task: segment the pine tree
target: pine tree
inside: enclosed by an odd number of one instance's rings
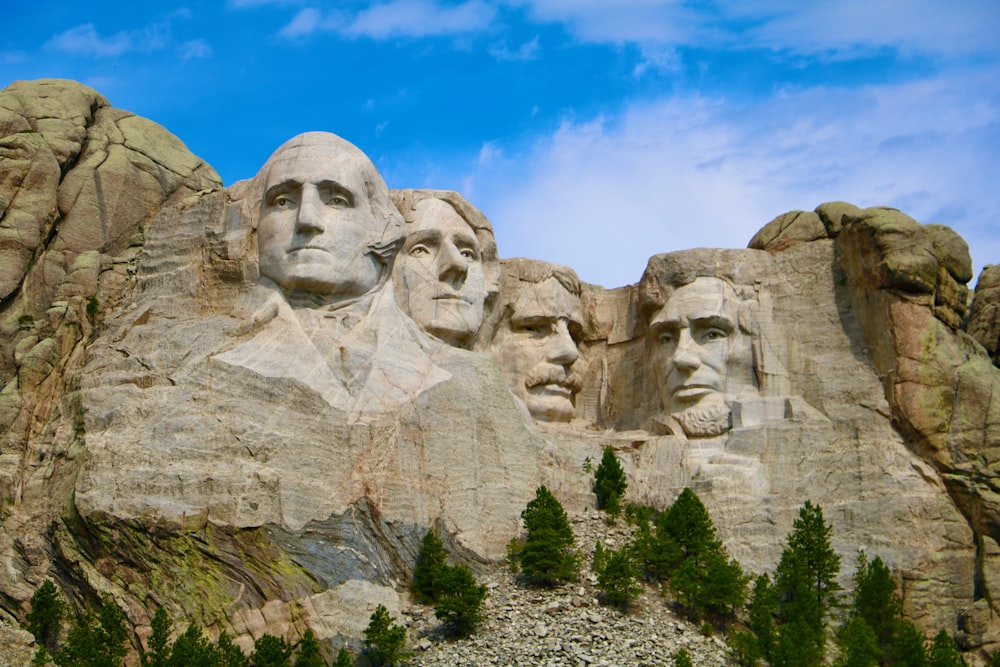
[[[626,546],[619,549],[607,551],[602,558],[603,562],[602,567],[597,572],[598,576],[597,587],[602,592],[605,603],[625,609],[638,596],[642,589],[636,584],[638,568],[629,548]],[[597,558],[595,553],[595,563]]]
[[[696,494],[686,487],[667,511],[659,515],[656,520],[657,529],[651,567],[660,579],[667,579],[680,604],[686,608],[689,616],[693,618],[708,610],[719,612],[732,611],[746,599],[747,578],[736,560],[728,560],[721,542],[717,537],[714,525],[706,509]]]
[[[953,638],[942,628],[935,637],[932,643],[928,658],[928,663],[929,667],[965,667],[966,664],[959,651]]]
[[[307,630],[298,644],[296,652],[296,658],[294,663],[294,667],[327,667],[320,653],[320,647],[312,630]]]
[[[438,587],[438,601],[434,608],[436,618],[440,619],[445,634],[452,637],[462,637],[470,635],[482,619],[482,606],[487,593],[486,586],[477,584],[472,571],[465,565],[444,566],[441,572]]]
[[[51,580],[46,580],[36,591],[30,599],[31,610],[26,616],[28,632],[32,634],[41,647],[45,648],[49,655],[55,655],[63,616],[65,612],[66,606],[54,584]]]
[[[61,667],[118,667],[122,664],[127,651],[128,632],[124,615],[120,609],[112,603],[105,603],[100,609],[97,616],[87,613],[81,614],[69,632],[66,643],[55,656],[55,663]]]
[[[776,638],[774,620],[778,605],[778,601],[768,574],[761,574],[755,580],[748,607],[748,624],[754,635],[759,652],[759,656],[770,661],[772,656]]]
[[[774,656],[775,666],[788,665],[803,667],[821,664],[825,652],[826,618],[829,611],[836,602],[836,593],[839,589],[836,579],[840,565],[840,559],[830,545],[831,526],[825,523],[820,507],[806,500],[794,525],[776,571],[775,588],[779,602],[778,613],[784,624],[780,626]]]
[[[167,663],[168,667],[216,667],[218,660],[218,651],[208,640],[196,624],[191,623],[186,629],[174,642],[171,648],[170,656]]]
[[[674,667],[693,667],[692,661],[686,649],[682,648],[675,653],[673,661]]]
[[[249,657],[254,667],[291,667],[291,658],[294,649],[285,639],[268,634],[265,634],[255,640],[253,654]]]
[[[840,628],[837,634],[837,644],[840,650],[839,659],[834,663],[836,667],[879,667],[881,651],[876,634],[862,616],[854,615]]]
[[[170,635],[172,631],[172,624],[166,611],[163,607],[158,607],[150,623],[152,631],[148,641],[149,652],[142,657],[142,664],[146,667],[167,667],[170,654]]]
[[[521,516],[527,531],[526,539],[518,555],[521,570],[529,582],[536,585],[550,586],[575,577],[578,569],[578,559],[573,550],[574,544],[574,537],[564,508],[545,486],[540,486],[536,491],[536,496],[528,504]]]
[[[927,667],[928,663],[926,644],[926,636],[911,623],[905,621],[900,624],[891,659],[892,667]]]
[[[250,660],[238,645],[234,644],[231,637],[224,630],[219,636],[215,648],[216,667],[250,667]]]
[[[446,553],[442,542],[432,530],[428,530],[423,539],[416,561],[412,577],[411,589],[417,602],[431,603],[437,600],[439,580],[446,563]]]
[[[345,647],[341,647],[332,666],[333,667],[354,667],[354,660],[350,653]]]
[[[379,604],[370,617],[370,621],[364,632],[365,655],[373,667],[386,667],[396,664],[407,657],[408,653],[403,650],[406,638],[406,630],[401,626],[395,625],[385,605]]]
[[[602,460],[595,473],[593,490],[597,497],[597,505],[599,509],[603,509],[611,516],[617,516],[621,510],[621,501],[627,487],[627,479],[618,459],[611,447],[606,447],[603,452]]]

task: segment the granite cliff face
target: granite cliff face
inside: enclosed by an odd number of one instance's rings
[[[499,559],[538,483],[548,484],[571,512],[594,506],[584,462],[614,446],[629,476],[629,499],[662,507],[689,485],[709,507],[729,551],[751,571],[771,570],[802,501],[817,501],[834,527],[834,545],[848,564],[859,546],[884,558],[903,585],[906,612],[921,628],[958,631],[969,648],[996,648],[1000,640],[993,599],[1000,586],[999,406],[995,405],[998,286],[995,266],[984,271],[968,313],[971,264],[966,244],[946,227],[920,224],[897,210],[833,203],[776,217],[742,250],[694,250],[653,256],[638,284],[610,290],[580,282],[571,269],[532,260],[500,260],[488,220],[457,193],[423,190],[389,192],[363,153],[333,135],[305,134],[280,147],[256,177],[222,189],[215,173],[159,126],[112,108],[95,92],[70,82],[17,82],[0,94],[0,227],[3,231],[2,363],[0,479],[0,609],[17,619],[40,581],[52,576],[82,605],[110,596],[144,637],[156,606],[247,641],[266,632],[294,637],[311,627],[321,640],[356,640],[376,603],[398,610],[421,536],[436,524],[452,550],[473,566]],[[360,229],[359,252],[338,254],[323,240],[331,227],[343,238]],[[315,263],[336,264],[352,281],[333,282]]]

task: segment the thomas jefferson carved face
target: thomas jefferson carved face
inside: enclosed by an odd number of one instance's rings
[[[503,323],[494,340],[494,351],[498,356],[507,382],[513,393],[524,401],[533,418],[544,421],[570,422],[575,412],[575,397],[582,384],[582,376],[573,368],[580,357],[577,343],[582,329],[581,306],[579,296],[573,294],[554,277],[550,276],[538,283],[525,285],[511,308],[510,318]]]
[[[367,194],[372,175],[381,182],[367,158],[357,149],[334,135],[311,133],[280,148],[268,161],[258,232],[259,267],[261,275],[276,282],[287,295],[305,296],[315,302],[334,303],[363,295],[379,284],[385,268],[383,260],[371,247],[382,233],[384,224],[378,224]]]
[[[466,347],[482,324],[486,291],[482,252],[479,241],[472,227],[447,202],[427,197],[416,204],[402,249],[397,259],[395,276],[397,297],[403,309],[427,332],[454,346]]]
[[[660,310],[650,319],[649,329],[654,338],[654,366],[663,407],[668,414],[679,422],[687,434],[694,437],[717,435],[729,429],[729,409],[726,401],[731,369],[735,366],[750,367],[752,354],[748,337],[741,332],[738,325],[738,302],[734,290],[725,282],[717,278],[700,277],[674,291]]]

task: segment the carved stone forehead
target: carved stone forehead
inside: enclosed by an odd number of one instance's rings
[[[737,297],[732,287],[721,279],[709,277],[698,277],[693,281],[674,290],[669,296],[662,310],[654,316],[653,322],[675,322],[715,317],[724,318],[735,322],[737,315]]]
[[[582,322],[582,315],[580,298],[570,292],[554,277],[550,277],[538,283],[523,283],[519,294],[513,305],[513,318],[518,319],[541,318],[566,318],[573,322],[578,324]]]
[[[278,163],[296,160],[307,160],[328,161],[343,170],[357,169],[364,180],[377,177],[377,171],[368,157],[354,145],[334,134],[325,132],[308,132],[294,137],[280,146],[265,163],[262,172],[267,173]]]

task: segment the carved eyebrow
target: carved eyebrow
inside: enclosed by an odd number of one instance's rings
[[[355,203],[355,195],[349,188],[334,180],[330,179],[317,182],[316,186],[318,190],[341,195],[348,199],[349,203],[352,207]]]
[[[267,189],[265,193],[264,200],[266,203],[270,203],[276,196],[290,192],[301,188],[302,184],[300,181],[289,179],[276,184]]]
[[[727,317],[719,315],[714,315],[697,318],[691,318],[691,324],[703,328],[718,328],[730,333],[735,329],[735,325],[731,319]]]

